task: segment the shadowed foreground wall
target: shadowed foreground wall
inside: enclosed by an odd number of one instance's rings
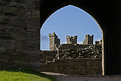
[[[31,2],[34,0],[0,0],[0,69],[4,69],[19,68],[23,68],[32,69],[39,68],[40,66],[39,60],[40,46],[40,11],[35,4],[35,3]]]

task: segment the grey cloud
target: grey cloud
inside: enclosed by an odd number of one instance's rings
[[[48,37],[43,35],[41,36],[41,40],[45,41],[48,40]]]

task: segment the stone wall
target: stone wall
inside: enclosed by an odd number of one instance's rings
[[[40,50],[40,10],[37,9],[39,9],[38,6],[35,5],[38,5],[32,2],[37,0],[0,0],[0,69],[13,68],[27,68],[32,69],[39,68],[40,66],[39,58]]]
[[[102,71],[101,64],[101,59],[62,59],[60,60],[56,60],[55,62],[51,62],[47,64],[42,64],[40,69],[41,69],[42,72],[54,72],[68,74],[72,74],[87,75],[101,75]]]
[[[85,45],[79,44],[75,45],[69,44],[64,44],[60,46],[59,53],[59,57],[62,58],[100,58],[101,60],[102,54],[102,45],[101,44],[97,45]]]
[[[40,62],[41,64],[44,63],[52,62],[53,60],[54,59],[55,59],[57,52],[58,51],[40,51]]]
[[[102,63],[101,58],[102,60],[102,46],[100,45],[75,45],[75,46],[71,44],[66,44],[72,47],[70,49],[69,47],[64,49],[64,48],[60,48],[59,51],[41,51],[40,54],[40,58],[41,68],[40,66],[41,71],[50,72],[56,72],[68,74],[90,75],[101,75],[102,71],[102,67],[101,69],[102,64],[100,63]],[[67,45],[63,46],[65,47]],[[59,56],[58,54],[59,52]]]

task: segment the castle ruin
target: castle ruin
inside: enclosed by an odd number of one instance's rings
[[[67,35],[66,37],[67,41],[67,44],[77,44],[77,36],[73,36],[75,37],[71,36],[71,37]]]
[[[78,44],[77,42],[77,38],[79,37],[75,36],[68,36],[67,34],[66,38],[67,40],[66,42],[68,43],[64,44],[60,44],[60,40],[56,34],[54,33],[50,34],[49,35],[49,39],[50,49],[49,51],[45,50],[44,51],[40,51],[41,55],[40,57],[42,58],[40,59],[41,65],[41,71],[62,73],[69,74],[84,74],[82,75],[86,74],[86,75],[90,74],[92,75],[101,74],[102,70],[101,71],[101,66],[102,50],[102,44],[101,42],[103,41],[95,41],[95,44],[93,44],[93,39],[94,35],[90,36],[89,34],[85,35],[85,38],[83,44]]]
[[[49,36],[49,44],[50,50],[56,50],[56,49],[60,44],[60,40],[57,35],[53,32],[53,34],[50,33]]]
[[[60,48],[65,49],[69,48],[67,49],[75,47],[79,48],[83,46],[80,45],[93,45],[93,39],[94,35],[90,36],[92,35],[86,34],[85,37],[83,44],[78,44],[77,42],[77,38],[79,37],[75,36],[68,36],[67,34],[66,39],[67,41],[66,42],[68,43],[64,44],[60,44],[60,40],[56,34],[55,33],[54,31],[52,34],[50,32],[49,37],[49,47],[51,51],[54,51],[55,49],[55,51]],[[95,44],[100,44],[101,46],[102,42],[103,41],[95,41]]]
[[[86,36],[85,34],[85,38],[83,44],[88,45],[89,44],[93,44],[93,39],[94,35],[90,36],[88,33]]]

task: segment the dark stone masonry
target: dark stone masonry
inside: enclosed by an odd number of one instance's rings
[[[62,73],[72,75],[72,74],[81,75],[101,75],[102,70],[101,67],[101,59],[93,59],[89,58],[85,59],[87,58],[83,58],[81,59],[65,59],[55,60],[55,62],[50,62],[46,64],[42,64],[40,69],[41,69],[42,72],[49,72]]]
[[[39,59],[40,47],[40,12],[39,8],[40,0],[0,0],[0,69],[8,69],[17,68],[36,69],[34,70],[39,69],[40,65]]]

